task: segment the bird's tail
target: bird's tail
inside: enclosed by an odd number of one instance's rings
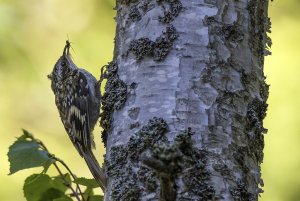
[[[103,191],[104,192],[105,192],[106,182],[106,178],[103,170],[99,165],[99,164],[91,150],[90,150],[85,153],[83,153],[83,157],[85,160],[90,171],[97,182]]]

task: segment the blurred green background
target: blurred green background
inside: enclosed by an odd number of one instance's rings
[[[98,77],[100,68],[112,59],[115,26],[113,6],[115,0],[92,0],[88,1],[54,0],[0,0],[0,93],[0,153],[0,201],[24,201],[22,189],[24,179],[32,173],[41,171],[36,169],[19,172],[8,177],[9,167],[7,156],[8,146],[12,144],[16,137],[21,135],[21,128],[28,129],[47,144],[49,150],[65,161],[76,174],[90,178],[91,176],[83,161],[78,155],[66,136],[54,104],[54,97],[50,88],[50,82],[46,77],[51,71],[56,61],[62,52],[65,41],[68,35],[73,44],[74,51],[72,55],[78,65],[84,67]],[[261,201],[295,201],[300,200],[300,131],[300,14],[300,0],[286,0],[271,2],[269,7],[272,24],[272,32],[271,37],[273,41],[272,55],[266,58],[265,69],[267,81],[270,85],[269,109],[265,124],[269,131],[265,138],[265,159],[262,167],[265,186]],[[96,141],[100,141],[99,136],[100,130],[95,130]],[[102,157],[103,150],[98,149],[98,158]],[[49,172],[56,173],[51,168]]]

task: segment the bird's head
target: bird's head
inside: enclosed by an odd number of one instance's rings
[[[71,46],[69,40],[67,40],[63,52],[62,56],[59,58],[54,67],[52,73],[47,76],[52,82],[53,83],[62,82],[68,75],[72,70],[77,68],[75,64],[73,62],[69,51]]]

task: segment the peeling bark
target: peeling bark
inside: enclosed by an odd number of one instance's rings
[[[117,27],[115,41],[114,64],[118,67],[109,78],[104,96],[107,97],[101,121],[106,123],[104,141],[107,146],[106,163],[106,170],[108,178],[108,186],[105,200],[181,200],[257,200],[263,184],[261,177],[260,164],[263,160],[264,136],[266,130],[262,124],[267,111],[268,86],[265,82],[263,70],[264,56],[269,53],[268,48],[271,44],[267,35],[270,25],[267,13],[268,0],[201,0],[197,1],[183,0],[118,0],[116,8],[117,12]]]

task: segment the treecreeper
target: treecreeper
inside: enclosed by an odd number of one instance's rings
[[[101,97],[100,86],[104,76],[102,73],[99,81],[90,73],[84,69],[78,67],[74,64],[69,51],[71,46],[69,41],[67,40],[62,54],[54,66],[52,73],[48,77],[51,81],[51,87],[55,97],[55,103],[59,112],[61,120],[70,139],[80,155],[85,161],[93,176],[103,191],[105,191],[106,185],[106,178],[103,170],[97,161],[91,149],[96,147],[95,146],[92,133],[99,117],[101,101]]]

